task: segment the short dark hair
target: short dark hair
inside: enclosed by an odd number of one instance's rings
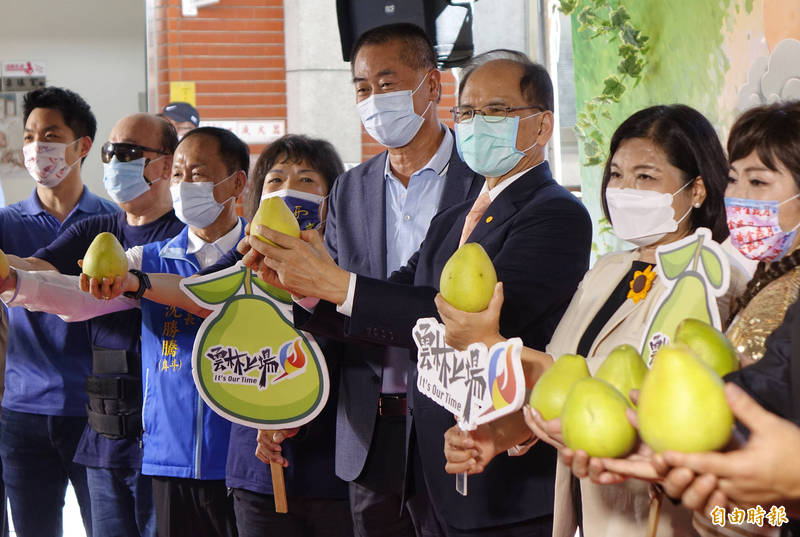
[[[27,125],[27,120],[34,109],[39,108],[55,109],[60,112],[66,125],[71,129],[77,138],[88,136],[93,142],[95,137],[97,128],[97,121],[88,103],[78,94],[68,89],[51,86],[30,91],[25,94],[23,104],[23,122]]]
[[[765,166],[776,172],[779,165],[783,165],[792,175],[800,190],[800,101],[789,101],[754,107],[743,113],[735,122],[730,131],[727,146],[730,163],[746,157],[754,151]]]
[[[519,65],[523,70],[523,74],[520,80],[520,92],[529,104],[542,107],[546,110],[554,111],[554,97],[552,80],[545,67],[532,61],[523,53],[507,49],[495,49],[478,55],[473,58],[463,67],[461,80],[459,84],[459,96],[463,91],[466,83],[472,73],[479,67],[492,61],[501,60],[511,61]]]
[[[175,129],[174,125],[163,116],[156,114],[154,116],[161,130],[160,135],[161,140],[160,145],[161,150],[169,154],[173,154],[179,142],[176,129]]]
[[[263,150],[254,167],[249,188],[249,192],[244,206],[245,214],[249,220],[254,215],[260,203],[263,185],[267,173],[279,162],[290,162],[294,163],[304,161],[313,169],[322,175],[329,193],[336,178],[344,172],[344,166],[341,159],[332,144],[325,140],[310,137],[303,135],[287,134],[271,143]]]
[[[729,167],[723,149],[716,132],[710,122],[697,110],[682,104],[652,106],[634,113],[618,127],[611,138],[608,157],[605,164],[601,186],[601,202],[605,216],[610,220],[606,192],[610,179],[612,158],[623,141],[635,138],[642,138],[652,141],[664,152],[670,164],[685,173],[684,184],[692,182],[698,177],[702,177],[707,196],[700,208],[692,208],[689,216],[692,232],[701,226],[710,229],[714,240],[721,243],[728,236],[724,199]]]
[[[437,67],[436,56],[432,42],[424,31],[419,26],[409,23],[396,23],[373,28],[363,33],[356,41],[352,48],[350,56],[352,69],[359,51],[364,45],[381,45],[393,41],[403,42],[402,52],[399,59],[406,65],[416,70],[431,70]]]
[[[216,127],[205,126],[197,128],[192,130],[186,134],[178,145],[191,137],[200,136],[207,136],[215,139],[218,143],[220,156],[226,167],[228,173],[232,174],[240,170],[244,171],[247,176],[249,172],[250,151],[248,145],[243,142],[240,138],[228,130]]]

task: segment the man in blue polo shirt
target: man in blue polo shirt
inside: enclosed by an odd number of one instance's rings
[[[98,536],[133,537],[156,537],[151,478],[141,475],[141,412],[142,390],[140,349],[141,315],[137,308],[92,319],[89,323],[90,338],[93,345],[93,374],[87,382],[89,419],[73,460],[86,466],[91,503],[93,532]],[[97,234],[110,231],[127,248],[170,238],[178,234],[185,226],[174,214],[169,188],[172,159],[177,142],[176,131],[169,121],[154,115],[135,114],[124,117],[116,123],[101,151],[104,168],[104,183],[107,191],[123,210],[112,214],[97,215],[83,220],[72,226],[47,246],[39,249],[30,258],[22,259],[8,256],[13,267],[31,270],[56,270],[64,274],[78,275],[80,271],[77,261],[82,257]]]
[[[129,266],[139,279],[139,287],[133,298],[119,296],[113,300],[96,300],[78,290],[76,278],[51,272],[15,270],[2,284],[0,291],[15,290],[13,300],[4,296],[9,306],[18,305],[60,313],[70,320],[81,320],[142,305],[142,365],[144,381],[142,474],[152,476],[157,528],[159,537],[234,537],[236,533],[232,502],[225,486],[225,464],[228,447],[230,423],[211,411],[199,396],[192,379],[191,354],[196,333],[201,321],[185,311],[146,300],[138,301],[149,286],[149,279],[142,273],[170,273],[185,277],[210,266],[235,247],[244,234],[244,221],[236,217],[233,201],[244,191],[249,165],[249,148],[228,130],[204,126],[187,134],[175,150],[170,189],[176,215],[187,225],[172,239],[129,248],[127,252]],[[92,280],[95,291],[98,281]]]
[[[62,532],[62,508],[68,478],[75,489],[87,534],[91,535],[90,505],[85,467],[72,462],[75,450],[87,420],[85,406],[87,401],[84,384],[91,367],[91,348],[86,323],[66,323],[55,316],[14,308],[9,310],[9,333],[0,435],[0,450],[4,480],[17,535],[36,537],[60,536]],[[49,87],[31,91],[24,98],[24,163],[37,186],[26,200],[0,209],[0,250],[26,258],[75,223],[90,216],[118,211],[117,207],[89,192],[81,180],[81,163],[90,150],[96,131],[96,120],[88,104],[76,93],[61,88]]]

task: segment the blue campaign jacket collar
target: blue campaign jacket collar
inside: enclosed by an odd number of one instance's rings
[[[178,235],[166,242],[159,252],[159,257],[167,259],[174,259],[186,261],[192,265],[196,271],[202,270],[194,254],[187,253],[188,245],[188,239],[189,227],[185,226]],[[240,217],[241,229],[239,240],[244,237],[244,230],[246,225],[246,221]]]
[[[98,196],[91,193],[84,184],[82,193],[75,207],[67,218],[72,215],[75,211],[80,211],[89,214],[95,214],[103,212],[103,207]],[[24,214],[32,216],[47,212],[42,206],[39,199],[36,188],[34,188],[31,194],[25,199],[20,202],[20,206]]]

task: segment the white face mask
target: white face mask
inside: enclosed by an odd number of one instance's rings
[[[170,186],[170,191],[176,216],[184,223],[195,228],[206,228],[214,222],[223,210],[225,204],[234,197],[229,197],[221,203],[217,202],[214,196],[214,188],[233,177],[235,173],[215,184],[211,181],[197,182],[190,182],[184,181]]]
[[[679,224],[691,213],[691,208],[676,222],[672,205],[673,197],[693,183],[689,182],[672,194],[664,193],[649,190],[606,188],[606,199],[614,233],[621,239],[632,243],[638,246],[649,246],[663,238],[666,234],[676,231]]]
[[[385,147],[393,148],[405,146],[412,140],[421,127],[424,121],[424,115],[432,104],[431,100],[422,115],[415,113],[412,97],[418,90],[427,78],[427,73],[415,90],[405,90],[379,94],[374,94],[357,104],[358,109],[363,125],[372,138]]]
[[[71,164],[66,163],[65,153],[67,146],[74,144],[78,139],[68,143],[42,142],[34,142],[24,145],[23,149],[24,161],[25,166],[31,176],[38,184],[48,188],[54,188],[68,175],[73,167],[80,162],[80,158]]]

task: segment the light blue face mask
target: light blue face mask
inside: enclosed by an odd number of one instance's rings
[[[455,128],[457,149],[460,157],[475,172],[486,177],[501,177],[516,166],[528,150],[535,146],[535,143],[529,147],[521,151],[516,148],[516,143],[519,121],[533,117],[543,112],[539,112],[523,118],[516,116],[508,117],[496,122],[487,122],[483,115],[476,114],[471,121],[456,123]]]
[[[148,183],[143,174],[147,164],[159,159],[148,160],[145,157],[127,162],[120,162],[115,155],[110,162],[104,164],[104,173],[103,180],[105,188],[111,198],[118,203],[125,203],[131,201],[148,191],[152,183]]]

